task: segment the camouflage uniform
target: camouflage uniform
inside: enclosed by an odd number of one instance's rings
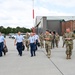
[[[51,52],[50,48],[51,50],[51,44],[52,36],[50,33],[49,35],[45,34],[44,38],[50,38],[50,40],[45,40],[45,47],[47,54],[48,58],[50,58]]]
[[[51,49],[55,47],[55,36],[56,35],[52,34],[52,38],[51,45]]]
[[[24,37],[25,39],[25,44],[27,48],[27,51],[29,51],[29,43],[28,42],[29,34],[28,34]]]
[[[63,36],[64,36],[63,34],[62,38],[63,42],[63,46],[62,46],[63,48],[65,44],[65,40]]]
[[[41,48],[44,48],[44,38],[43,34],[40,34],[39,36]]]
[[[66,49],[67,59],[71,59],[70,58],[72,54],[73,44],[74,34],[71,32],[67,33],[65,33],[63,37],[64,37],[66,46]],[[69,40],[65,38],[67,38],[72,38]]]
[[[55,35],[55,39],[56,47],[58,47],[58,43],[60,39],[60,36],[59,35]]]

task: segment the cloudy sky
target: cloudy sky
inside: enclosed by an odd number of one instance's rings
[[[32,13],[33,5],[32,0],[0,0],[0,25],[7,27],[7,26],[14,27],[18,26],[23,27],[29,28],[33,27],[33,22]],[[34,5],[35,15],[35,19],[36,17],[37,16],[74,16],[75,14],[75,0],[34,0]]]

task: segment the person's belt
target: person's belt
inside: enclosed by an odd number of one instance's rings
[[[4,43],[2,42],[0,42],[0,43]]]
[[[23,43],[21,42],[16,42],[19,43]]]

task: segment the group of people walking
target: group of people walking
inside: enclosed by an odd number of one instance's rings
[[[15,45],[17,46],[17,49],[20,56],[22,56],[22,47],[25,45],[27,47],[27,51],[29,51],[29,45],[30,47],[31,58],[32,57],[37,55],[35,53],[37,49],[37,45],[39,38],[39,36],[34,33],[32,33],[31,31],[30,36],[27,32],[25,37],[24,38],[21,34],[21,32],[18,32],[18,33],[15,39],[14,44]]]
[[[24,38],[21,34],[21,32],[18,32],[15,39],[14,44],[15,46],[16,44],[16,47],[20,56],[22,56],[22,52],[23,52],[22,50],[23,46],[26,46],[28,52],[30,48],[30,51],[31,57],[36,56],[36,52],[38,49],[39,43],[40,45],[41,46],[39,47],[44,48],[44,44],[45,46],[46,52],[48,54],[46,54],[49,59],[51,55],[51,49],[55,47],[55,45],[58,49],[58,44],[60,40],[60,37],[58,33],[52,32],[48,30],[46,30],[45,34],[41,33],[39,34],[41,35],[36,35],[38,34],[32,32],[31,31],[30,36],[27,32],[25,37]],[[65,43],[66,47],[66,57],[67,55],[66,59],[71,59],[72,52],[73,46],[73,40],[75,37],[74,33],[72,32],[71,32],[70,28],[67,28],[66,31],[62,37],[63,39],[63,46]],[[0,32],[0,58],[2,55],[3,46],[6,45],[6,42],[4,38],[1,34]],[[45,41],[45,44],[44,43]]]
[[[50,48],[51,50],[52,48],[53,47],[53,49],[55,45],[54,45],[54,41],[56,44],[57,49],[58,48],[58,44],[60,39],[60,37],[57,32],[56,35],[54,32],[54,35],[52,31],[52,35],[50,31],[50,34],[48,30],[46,30],[46,33],[44,37],[45,41],[45,47],[47,54],[48,58],[50,58],[51,52]],[[75,34],[69,29],[71,28],[67,28],[65,33],[64,34],[62,38],[63,38],[63,48],[65,44],[66,46],[66,59],[71,59],[72,52],[73,46],[73,41],[75,38]],[[53,46],[52,46],[52,45],[53,45]]]

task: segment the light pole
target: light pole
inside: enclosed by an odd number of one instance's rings
[[[33,23],[32,32],[35,33],[34,21],[34,16],[35,18],[34,13],[34,0],[32,0],[32,15]]]
[[[34,24],[34,0],[32,0],[32,10],[33,22],[33,26]]]

